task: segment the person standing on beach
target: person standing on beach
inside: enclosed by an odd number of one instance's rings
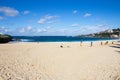
[[[82,40],[80,43],[80,46],[82,46]]]
[[[112,43],[113,44],[114,44],[113,40]]]
[[[91,48],[93,46],[93,42],[91,42]]]
[[[103,45],[102,41],[101,44],[102,45]]]

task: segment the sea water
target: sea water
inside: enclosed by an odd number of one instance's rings
[[[78,42],[83,41],[84,42],[95,41],[108,40],[117,40],[119,39],[107,38],[98,38],[84,37],[78,37],[74,36],[76,37],[70,36],[13,36],[14,39],[17,39],[21,42]]]

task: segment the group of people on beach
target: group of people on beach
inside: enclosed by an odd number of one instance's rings
[[[92,47],[93,46],[93,42],[90,42],[90,46]],[[80,46],[84,45],[83,44],[82,40],[80,43]],[[107,40],[104,44],[107,45],[108,45],[108,41]],[[61,43],[60,47],[63,48],[63,43]],[[102,40],[100,44],[103,45],[103,41],[102,43]],[[112,43],[113,44],[114,44],[113,40]],[[67,47],[69,47],[68,45]]]

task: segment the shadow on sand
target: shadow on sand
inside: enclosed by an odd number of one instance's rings
[[[120,48],[120,43],[116,43],[118,44],[114,44],[113,46],[109,46],[115,48]]]
[[[115,48],[120,48],[120,46],[109,46]]]
[[[116,43],[118,44],[115,44],[111,46],[109,46],[115,48],[120,49],[120,43]],[[116,50],[114,51],[120,53],[120,50]]]
[[[117,51],[116,52],[120,53],[120,51],[115,50]]]

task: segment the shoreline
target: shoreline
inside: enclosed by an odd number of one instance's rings
[[[19,42],[82,42],[80,41],[85,42],[89,42],[93,41],[91,42],[100,41],[113,40],[119,40],[119,38],[93,38],[87,37],[83,38],[79,37],[74,37],[60,36],[51,36],[53,37],[49,36],[41,36],[33,37],[35,36],[31,37],[25,36],[24,37],[20,36],[21,37],[14,37],[14,38],[19,40]]]
[[[27,42],[17,41],[13,42],[15,41],[7,43],[5,44],[10,44],[23,43],[81,43],[81,41],[61,41],[49,42]],[[111,42],[116,42],[120,41],[120,39],[115,39],[117,40],[103,40],[91,41],[82,41],[82,43],[91,43],[89,42],[98,43],[102,42],[105,43],[106,41]]]

